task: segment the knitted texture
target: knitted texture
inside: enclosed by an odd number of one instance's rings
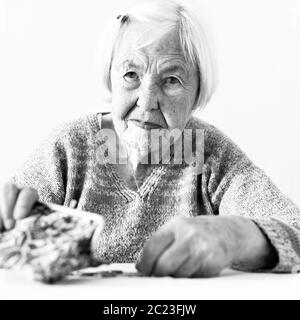
[[[19,187],[31,187],[37,189],[41,201],[50,202],[69,206],[72,199],[78,200],[78,209],[101,214],[105,219],[106,223],[94,253],[103,263],[123,263],[136,262],[139,258],[145,241],[160,227],[176,215],[183,215],[193,217],[199,215],[237,215],[247,217],[253,220],[269,239],[278,252],[279,262],[270,272],[291,272],[295,266],[300,266],[300,211],[291,200],[281,193],[265,173],[253,163],[241,149],[228,137],[213,125],[192,116],[186,128],[204,129],[204,163],[201,174],[195,175],[191,166],[187,165],[163,164],[154,165],[151,172],[137,191],[132,191],[120,177],[117,166],[102,159],[99,150],[103,142],[98,114],[91,114],[57,127],[33,153],[26,163],[11,179]]]

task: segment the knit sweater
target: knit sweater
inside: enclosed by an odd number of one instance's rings
[[[279,257],[278,263],[270,272],[290,272],[300,265],[300,212],[293,202],[280,191],[263,171],[255,165],[241,149],[227,136],[214,126],[193,116],[188,123],[186,128],[204,129],[204,162],[201,173],[194,175],[190,165],[156,164],[137,191],[130,189],[119,175],[117,166],[99,158],[98,148],[102,145],[100,114],[90,114],[59,126],[50,134],[12,178],[12,182],[19,187],[29,187],[37,189],[41,201],[50,202],[69,206],[72,199],[77,200],[79,210],[97,213],[105,218],[105,227],[99,239],[95,255],[105,263],[136,262],[139,258],[145,241],[160,227],[176,215],[194,217],[200,215],[236,215],[247,217],[255,222],[276,249]]]

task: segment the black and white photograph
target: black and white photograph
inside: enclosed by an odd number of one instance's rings
[[[273,300],[300,299],[300,108],[300,0],[109,0],[0,0],[0,300],[106,300],[106,305],[98,310],[100,318],[158,316],[164,315],[190,317],[200,315],[200,306],[183,300]],[[143,300],[145,307],[129,305],[117,306],[115,300]]]

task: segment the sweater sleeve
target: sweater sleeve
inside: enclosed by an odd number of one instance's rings
[[[203,189],[206,193],[212,208],[213,214],[226,215],[237,215],[246,217],[252,220],[261,230],[269,240],[276,250],[278,254],[278,263],[274,268],[267,271],[278,272],[297,272],[300,265],[300,210],[294,203],[279,190],[263,170],[254,165],[240,148],[217,128],[211,126],[208,130],[205,142],[206,154],[202,177]],[[238,269],[245,269],[238,266],[233,266]]]
[[[66,159],[66,154],[64,146],[61,140],[61,131],[59,126],[52,131],[46,139],[44,139],[40,146],[34,150],[27,161],[16,172],[11,178],[11,182],[15,184],[17,187],[22,188],[27,187],[36,189],[38,192],[40,200],[44,202],[50,202],[59,204],[63,204],[65,195],[66,168],[67,164]]]

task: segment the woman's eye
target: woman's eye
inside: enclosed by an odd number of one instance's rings
[[[128,72],[124,75],[124,79],[131,82],[136,81],[138,81],[139,78],[136,72]]]
[[[165,83],[168,85],[174,85],[179,84],[181,83],[179,79],[173,76],[166,78]]]

